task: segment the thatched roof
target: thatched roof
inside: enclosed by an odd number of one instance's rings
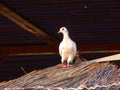
[[[58,65],[41,70],[35,70],[27,74],[16,79],[5,82],[1,82],[0,85],[0,90],[6,89],[7,90],[62,90],[83,90],[119,90],[120,88],[120,69],[117,67],[119,66],[113,65],[114,64],[107,62],[103,62],[105,63],[93,63],[88,65],[80,63],[75,63],[73,67],[60,68],[62,67],[59,65]]]

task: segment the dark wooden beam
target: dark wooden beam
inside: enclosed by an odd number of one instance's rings
[[[42,39],[48,44],[52,45],[58,42],[57,41],[57,40],[51,36],[46,33],[42,30],[38,28],[28,21],[26,20],[22,17],[17,14],[5,6],[0,3],[0,12],[1,14],[9,19],[14,22],[25,30],[33,34]]]
[[[24,46],[0,46],[0,53],[8,54],[12,54],[10,55],[15,54],[38,54],[36,53],[45,54],[53,53],[51,54],[56,53],[57,53],[57,51],[56,47],[45,45],[28,45]]]
[[[0,46],[0,53],[6,54],[11,56],[18,55],[22,55],[20,56],[27,55],[41,55],[45,54],[43,55],[48,54],[58,54],[58,48],[57,44],[56,46],[48,45],[50,46],[46,45],[43,46],[39,45],[30,45],[26,46]],[[77,46],[79,47],[78,48],[79,52],[84,54],[87,53],[119,53],[120,51],[120,44],[87,44],[83,45],[81,44]]]

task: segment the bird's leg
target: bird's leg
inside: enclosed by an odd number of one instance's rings
[[[67,66],[63,63],[61,63],[62,68],[63,67],[65,67]]]
[[[69,63],[68,64],[67,62],[67,66],[70,67],[73,65]]]
[[[66,65],[64,63],[64,59],[62,57],[61,62],[61,67],[66,67]]]
[[[72,66],[71,61],[72,63],[72,58],[70,58],[72,57],[68,58],[67,63],[67,67],[71,67]]]

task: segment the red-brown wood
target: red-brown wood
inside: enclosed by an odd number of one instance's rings
[[[51,45],[52,46],[48,45],[28,45],[26,46],[0,46],[0,53],[9,54],[13,55],[16,54],[16,55],[19,54],[17,55],[21,54],[22,55],[29,54],[33,55],[31,54],[54,54],[58,53],[58,45],[53,46]],[[86,45],[80,44],[82,45],[77,45],[78,49],[79,52],[82,53],[103,53],[116,52],[120,52],[120,44],[84,44]]]

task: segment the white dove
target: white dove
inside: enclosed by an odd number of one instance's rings
[[[69,37],[69,33],[66,27],[61,27],[58,33],[62,33],[63,35],[63,39],[59,45],[59,53],[61,57],[61,65],[62,67],[66,67],[66,64],[65,66],[64,61],[67,61],[67,65],[68,67],[73,66],[71,64],[76,56],[77,54],[77,50],[76,43]]]

